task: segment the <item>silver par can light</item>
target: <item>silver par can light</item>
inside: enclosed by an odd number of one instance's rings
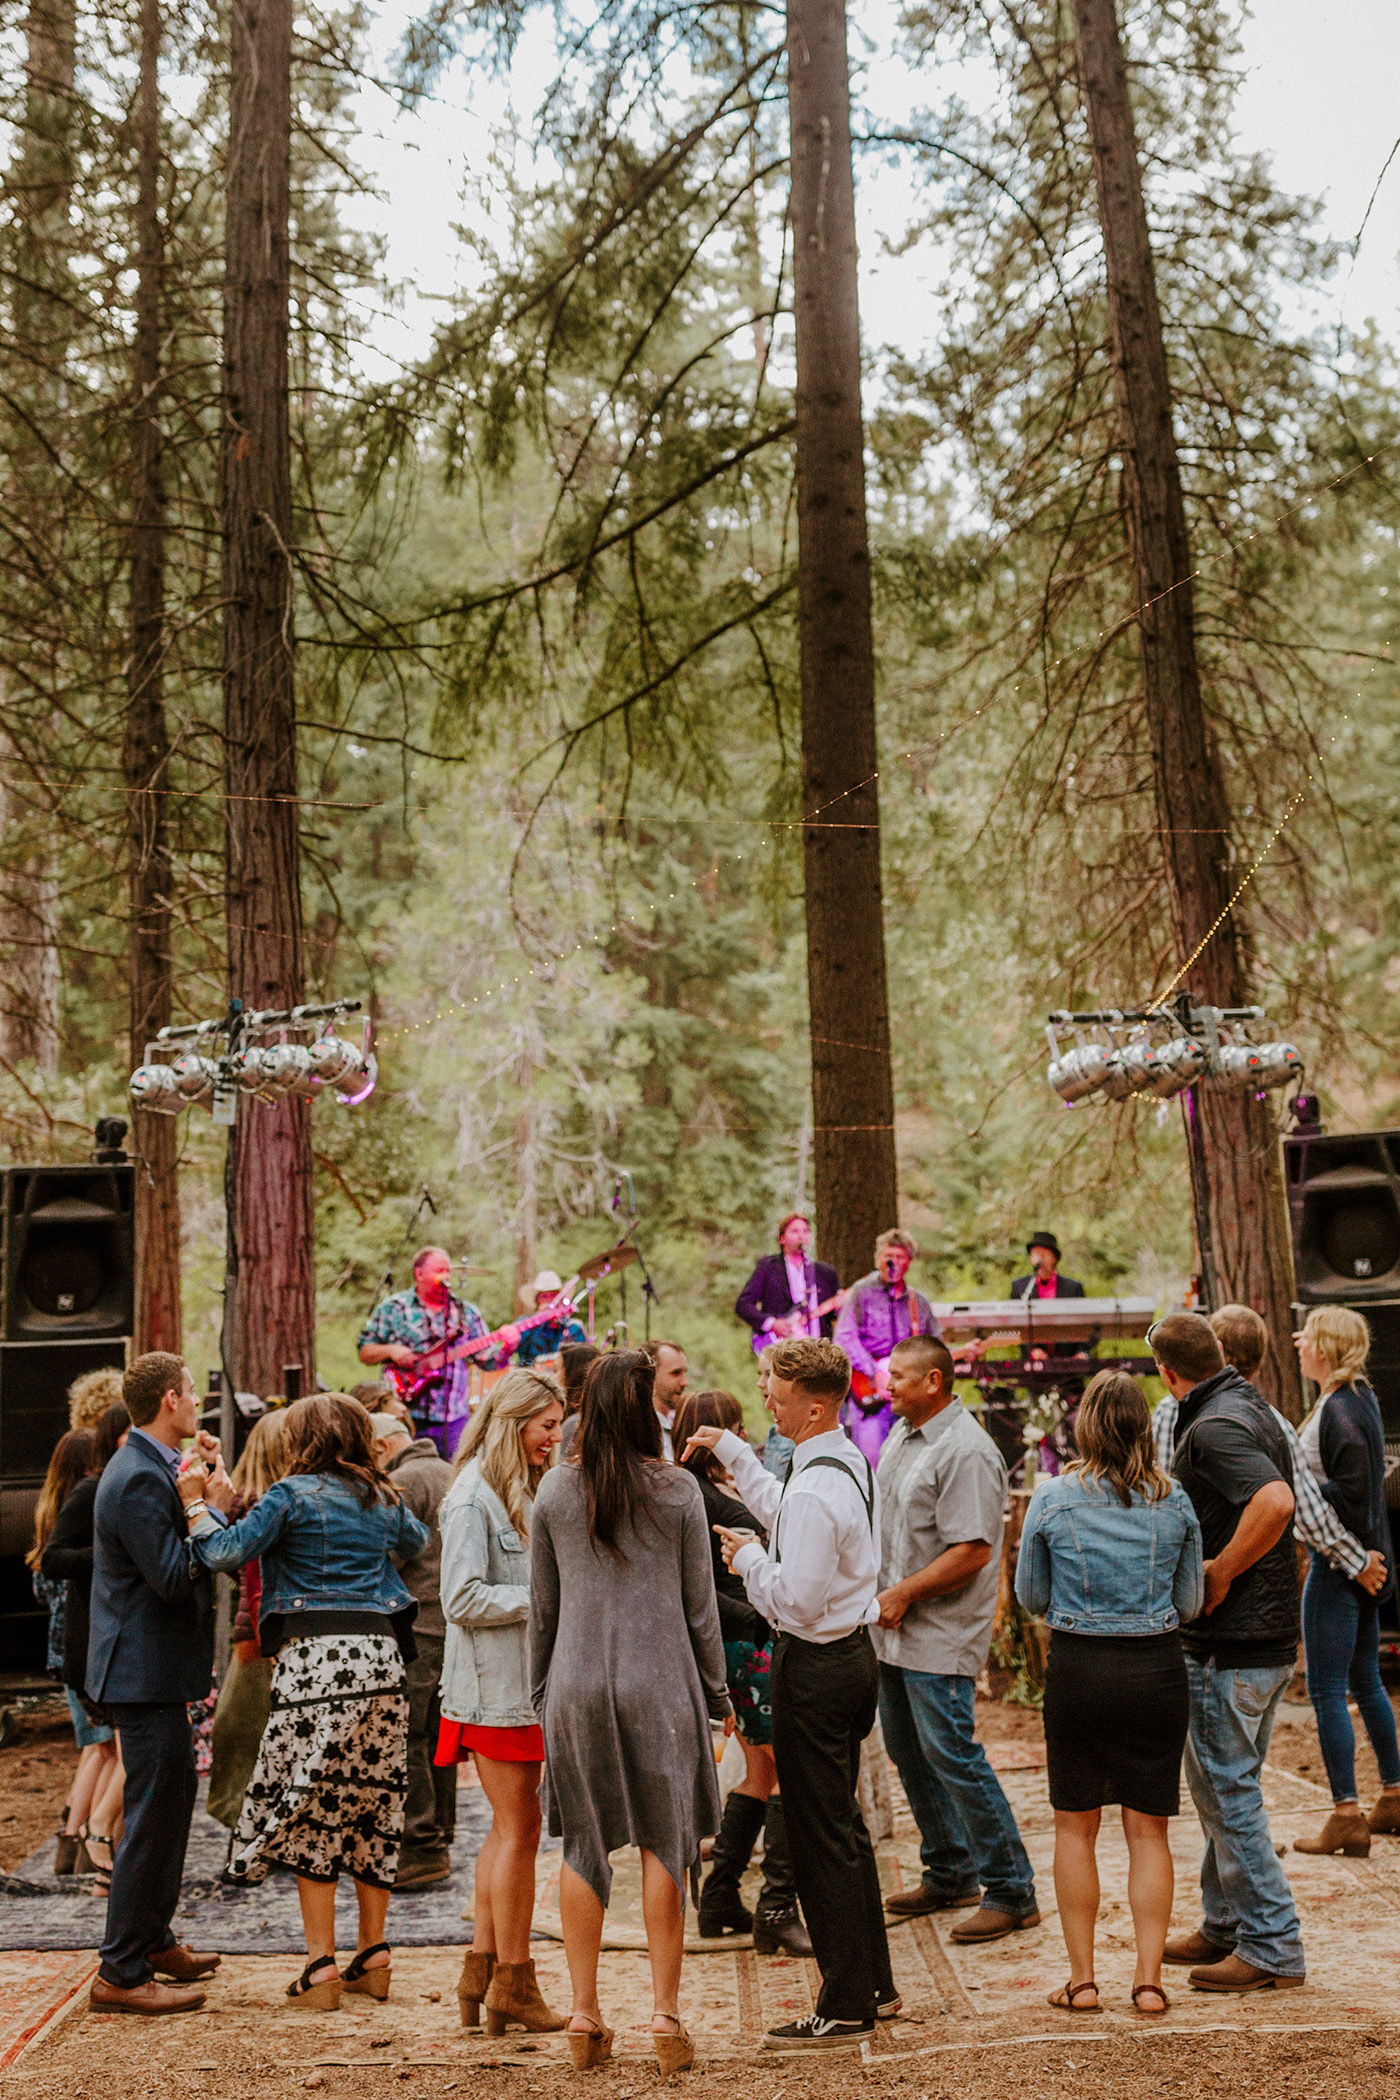
[[[1071,1105],[1103,1089],[1115,1075],[1116,1052],[1102,1043],[1085,1042],[1052,1059],[1047,1072],[1048,1083],[1066,1104]]]
[[[177,1055],[170,1068],[183,1103],[198,1103],[211,1099],[218,1077],[217,1062],[192,1050]]]
[[[265,1089],[283,1095],[300,1095],[316,1092],[319,1082],[313,1070],[308,1048],[299,1044],[282,1043],[270,1046],[260,1053]]]
[[[175,1115],[188,1105],[185,1096],[181,1093],[175,1072],[170,1065],[148,1064],[139,1067],[132,1073],[129,1082],[129,1094],[134,1107],[155,1113]]]

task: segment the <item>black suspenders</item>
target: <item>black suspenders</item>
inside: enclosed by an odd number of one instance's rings
[[[866,1459],[868,1486],[863,1486],[853,1471],[835,1456],[823,1454],[810,1461],[803,1471],[825,1466],[841,1472],[856,1486],[865,1506],[869,1528],[873,1540],[873,1521],[875,1482],[874,1470]],[[782,1503],[793,1477],[791,1471],[783,1488],[783,1492],[773,1526],[773,1555],[775,1564],[781,1564],[781,1551],[778,1536],[778,1527]]]

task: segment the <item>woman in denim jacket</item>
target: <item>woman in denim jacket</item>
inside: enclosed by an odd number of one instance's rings
[[[259,1638],[263,1654],[276,1656],[268,1721],[234,1834],[228,1871],[236,1876],[264,1858],[295,1871],[310,1960],[287,1994],[304,2010],[336,2009],[343,1987],[380,1999],[388,1995],[391,1955],[382,1935],[396,1870],[407,1785],[407,1704],[403,1650],[416,1606],[389,1557],[415,1558],[429,1542],[428,1530],[405,1506],[375,1459],[368,1413],[345,1395],[323,1394],[299,1400],[286,1411],[283,1456],[286,1472],[237,1523],[221,1529],[196,1498],[190,1528],[193,1554],[209,1569],[228,1572],[260,1558]],[[335,1884],[342,1870],[353,1877],[360,1919],[356,1956],[341,1975],[335,1955]],[[182,1497],[200,1496],[203,1472],[193,1467],[181,1485]]]
[[[1161,2016],[1169,2007],[1159,1976],[1175,1887],[1166,1821],[1179,1812],[1180,1768],[1190,1718],[1187,1678],[1177,1627],[1198,1615],[1204,1599],[1200,1526],[1185,1491],[1156,1468],[1147,1404],[1135,1379],[1107,1370],[1089,1382],[1076,1425],[1080,1463],[1036,1489],[1022,1531],[1015,1587],[1020,1604],[1051,1627],[1044,1705],[1050,1797],[1055,1814],[1055,1887],[1071,1968],[1070,1979],[1048,2002],[1064,2010],[1095,2013],[1101,2010],[1093,1959],[1099,1888],[1095,1849],[1103,1806],[1119,1804],[1129,1853],[1128,1894],[1138,1948],[1133,2007],[1144,2016]]]
[[[564,1394],[553,1380],[524,1366],[508,1372],[480,1402],[456,1454],[455,1477],[438,1511],[442,1546],[440,1594],[447,1628],[440,1698],[442,1717],[437,1762],[445,1766],[471,1754],[493,1814],[492,1827],[476,1860],[472,1946],[465,1956],[458,1991],[464,2025],[477,2026],[483,2001],[491,2034],[504,2033],[508,2021],[539,2031],[556,2031],[566,2024],[540,1997],[529,1946],[541,1817],[539,1791],[545,1744],[532,1701],[528,1647],[530,1514],[534,1496],[560,1438]]]

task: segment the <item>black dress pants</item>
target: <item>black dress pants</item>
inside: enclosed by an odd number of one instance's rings
[[[440,1721],[439,1686],[446,1638],[414,1631],[418,1657],[405,1668],[409,1712],[407,1740],[407,1789],[401,1858],[437,1856],[451,1846],[455,1835],[458,1766],[438,1767],[434,1764]]]
[[[197,1786],[196,1766],[187,1708],[182,1704],[110,1704],[107,1710],[118,1733],[126,1775],[123,1800],[125,1826],[113,1868],[100,1970],[103,1980],[121,1988],[136,1988],[153,1978],[152,1957],[175,1943],[171,1923],[179,1902],[182,1874]]]
[[[771,1683],[773,1746],[798,1896],[823,1981],[817,2011],[838,2020],[871,2021],[878,2000],[894,1996],[883,1905],[873,1848],[856,1799],[861,1745],[874,1726],[878,1700],[878,1664],[868,1630],[861,1628],[839,1640],[821,1645],[782,1633],[774,1641]]]

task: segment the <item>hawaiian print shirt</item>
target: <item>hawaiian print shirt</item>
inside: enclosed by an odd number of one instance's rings
[[[403,1344],[420,1353],[442,1339],[479,1338],[490,1331],[477,1305],[449,1297],[444,1305],[433,1309],[424,1305],[413,1287],[384,1299],[374,1310],[359,1337],[359,1344]],[[450,1366],[446,1374],[418,1396],[415,1407],[424,1421],[452,1420],[467,1413],[466,1395],[470,1372],[468,1360]],[[502,1368],[509,1359],[504,1351],[498,1348],[470,1360],[487,1369]]]
[[[580,1321],[571,1317],[566,1323],[558,1320],[545,1321],[527,1330],[521,1337],[515,1355],[516,1364],[527,1367],[542,1357],[554,1355],[566,1344],[572,1345],[587,1344],[586,1330]]]

